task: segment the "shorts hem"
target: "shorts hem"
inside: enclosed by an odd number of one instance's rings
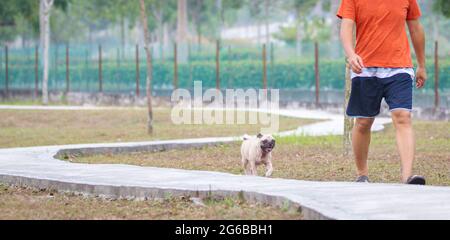
[[[356,115],[352,115],[346,114],[348,117],[352,118],[356,118],[356,119],[360,118],[364,118],[368,119],[371,118],[375,118],[381,113],[379,113],[374,116],[370,116]]]
[[[412,112],[412,109],[406,108],[395,108],[388,110],[391,112],[395,111],[402,110],[410,112]]]

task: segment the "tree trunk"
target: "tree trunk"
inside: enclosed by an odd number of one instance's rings
[[[355,123],[353,118],[349,118],[346,113],[346,111],[350,97],[351,91],[352,80],[351,79],[351,69],[350,65],[346,62],[346,68],[344,94],[344,124],[343,145],[343,152],[344,156],[348,156],[351,152],[352,140],[352,130],[354,126]],[[353,29],[352,38],[352,42],[353,46],[355,45],[356,41],[356,28]]]
[[[196,8],[193,14],[193,21],[195,25],[195,28],[197,36],[197,50],[201,49],[200,48],[202,32],[202,25],[200,17],[202,13],[203,0],[197,0],[196,3]]]
[[[163,45],[163,40],[164,36],[163,29],[163,6],[159,5],[157,5],[152,12],[154,18],[157,23],[155,35],[155,40],[156,44],[154,52],[157,54],[152,55],[158,59],[162,59]]]
[[[434,41],[440,40],[439,39],[439,27],[440,15],[438,14],[430,14],[431,20],[432,29]],[[428,0],[426,7],[426,11],[431,12],[433,11],[433,6],[435,2],[430,0],[429,2]]]
[[[297,19],[296,30],[296,53],[297,57],[301,57],[302,53],[302,24],[300,23],[300,19]]]
[[[198,23],[197,32],[197,39],[198,49],[200,52],[202,41],[201,42],[202,35],[202,31],[200,23]]]
[[[343,152],[344,156],[348,156],[351,151],[351,144],[352,146],[351,137],[351,133],[354,123],[353,119],[348,117],[345,112],[348,105],[348,102],[350,97],[351,89],[351,85],[350,68],[349,64],[346,64],[345,84],[344,103],[344,124],[343,145]]]
[[[120,23],[121,39],[121,53],[122,51],[121,57],[122,61],[125,57],[125,47],[126,43],[125,36],[125,18],[122,13]]]
[[[331,34],[330,45],[331,57],[336,59],[340,57],[340,53],[339,34],[339,22],[337,17],[335,16],[337,12],[339,5],[339,0],[331,0],[331,8],[330,13],[332,21],[331,24]]]
[[[261,45],[261,25],[259,20],[257,20],[257,42],[258,46]]]
[[[187,43],[188,33],[187,12],[187,1],[185,0],[178,0],[177,13],[177,34],[176,41],[177,39],[177,44],[179,47],[179,56],[178,54],[179,59],[178,59],[180,63],[184,63],[187,62]]]
[[[268,45],[270,41],[269,24],[269,10],[270,4],[269,0],[265,0],[264,4],[265,14],[265,31],[266,37],[265,42],[266,46]]]
[[[221,37],[223,21],[223,13],[222,8],[223,8],[222,4],[222,0],[216,0],[217,15],[218,19],[217,35],[216,39],[220,41]]]
[[[160,11],[160,17],[158,27],[158,33],[159,51],[159,58],[162,59],[163,59],[164,51],[164,36],[163,21],[162,16],[163,14],[161,9]]]
[[[151,87],[152,79],[152,61],[151,57],[150,38],[150,34],[148,28],[148,20],[146,12],[145,4],[144,0],[140,0],[140,6],[141,20],[144,33],[144,47],[146,54],[147,77],[146,80],[146,90],[148,110],[148,120],[147,125],[148,133],[151,134],[153,133],[153,123],[152,100],[152,85]]]
[[[187,5],[186,0],[178,0],[177,13],[177,39],[178,43],[180,43],[186,41],[187,35]]]
[[[40,34],[41,46],[43,54],[43,74],[42,95],[43,99],[42,100],[44,105],[47,105],[49,100],[48,86],[49,64],[49,58],[50,36],[50,11],[53,4],[53,0],[40,0]]]
[[[168,24],[166,23],[164,23],[163,26],[163,44],[162,61],[164,64],[165,60],[165,53],[169,45],[170,40],[170,36],[168,28]]]

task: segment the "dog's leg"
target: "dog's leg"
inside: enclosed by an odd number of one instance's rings
[[[266,172],[265,176],[268,177],[270,177],[272,175],[273,171],[273,168],[272,163],[270,160],[265,164],[266,168]]]
[[[256,162],[254,161],[250,161],[250,174],[254,176],[257,176]]]
[[[247,159],[243,158],[242,159],[242,164],[244,169],[245,175],[250,175],[249,166],[249,161]]]

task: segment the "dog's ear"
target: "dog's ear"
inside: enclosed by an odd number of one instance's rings
[[[258,133],[257,138],[262,138],[264,136],[260,133]]]

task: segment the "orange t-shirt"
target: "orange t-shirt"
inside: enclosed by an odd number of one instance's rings
[[[404,67],[413,67],[408,39],[406,31],[406,21],[418,19],[421,15],[420,8],[416,0],[342,0],[337,16],[340,18],[352,19],[356,24],[356,47],[355,52],[363,59],[364,67],[389,67],[393,68]]]

